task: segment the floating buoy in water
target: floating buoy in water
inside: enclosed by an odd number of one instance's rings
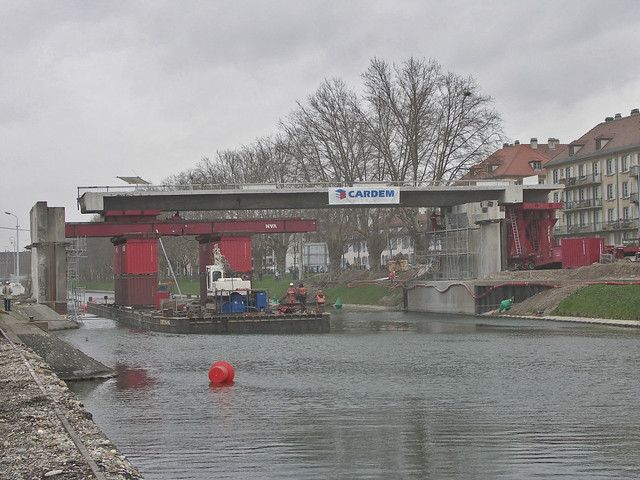
[[[339,311],[340,311],[343,305],[340,299],[341,298],[337,298],[336,303],[335,301],[334,308]]]
[[[232,365],[225,361],[217,361],[211,366],[209,373],[209,378],[212,383],[228,383],[233,381],[235,374],[234,367],[233,369]]]

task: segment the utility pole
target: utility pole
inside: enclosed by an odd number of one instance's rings
[[[17,215],[14,214],[10,212],[5,211],[5,214],[10,215],[16,218],[16,239],[15,250],[16,258],[15,262],[16,280],[19,281],[19,223]]]

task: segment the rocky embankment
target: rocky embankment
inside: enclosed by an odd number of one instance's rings
[[[36,327],[22,317],[15,307],[16,312],[0,312],[0,324],[6,336],[0,335],[0,442],[2,454],[0,458],[0,479],[28,480],[45,478],[79,480],[93,479],[102,480],[127,480],[142,479],[141,474],[114,446],[93,421],[91,415],[75,398],[66,385],[41,357],[20,341],[20,336],[38,336],[30,332]]]

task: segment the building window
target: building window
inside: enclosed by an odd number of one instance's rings
[[[600,167],[599,162],[595,162],[592,164],[592,168],[594,179],[594,180],[598,178],[596,177],[599,177],[600,173]]]
[[[537,172],[541,171],[542,167],[541,166],[541,162],[539,161],[531,161],[530,164],[532,168],[535,172]]]
[[[629,186],[629,182],[623,182],[622,185],[622,198],[629,198],[630,194]]]
[[[578,167],[578,176],[582,179],[586,178],[586,173],[585,175],[586,169],[586,168],[584,164],[580,164]]]
[[[587,226],[587,213],[585,212],[580,212],[580,217],[579,215],[580,221],[580,226],[583,227]]]
[[[403,237],[402,240],[402,248],[404,249],[408,249],[410,241],[409,243],[410,238],[408,237]]]
[[[615,199],[615,191],[614,184],[607,184],[607,200],[611,200]]]
[[[587,196],[586,193],[586,188],[581,188],[579,191],[579,201],[585,201]]]
[[[621,171],[624,172],[628,172],[629,170],[630,164],[629,157],[630,156],[626,155],[621,158]]]
[[[554,204],[555,203],[559,203],[560,201],[560,192],[554,192],[553,197]]]
[[[601,186],[598,185],[598,186],[593,187],[593,196],[594,200],[601,200],[602,196],[601,195]]]
[[[557,169],[553,171],[553,182],[554,184],[558,184],[559,183],[560,175],[561,170]]]
[[[611,223],[615,222],[615,210],[612,208],[611,208],[607,210],[607,220],[610,224]]]
[[[612,158],[610,158],[606,160],[606,175],[612,175],[615,173],[614,164],[614,159]]]
[[[597,210],[593,212],[594,228],[595,229],[597,230],[601,228],[601,212],[598,210]]]
[[[624,207],[623,208],[623,220],[628,220],[631,218],[630,211],[630,207],[626,206]]]

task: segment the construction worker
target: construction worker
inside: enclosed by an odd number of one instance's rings
[[[4,298],[4,308],[7,312],[11,310],[11,302],[12,294],[13,292],[9,281],[6,281],[2,289],[2,294]]]
[[[317,294],[316,299],[317,306],[316,311],[319,313],[323,313],[326,300],[326,298],[322,290],[319,290]]]
[[[307,290],[304,286],[303,283],[300,283],[297,292],[297,296],[298,300],[300,303],[303,310],[306,309]]]
[[[286,293],[286,301],[288,304],[292,304],[296,302],[297,295],[297,291],[293,283],[290,283],[289,287]]]

